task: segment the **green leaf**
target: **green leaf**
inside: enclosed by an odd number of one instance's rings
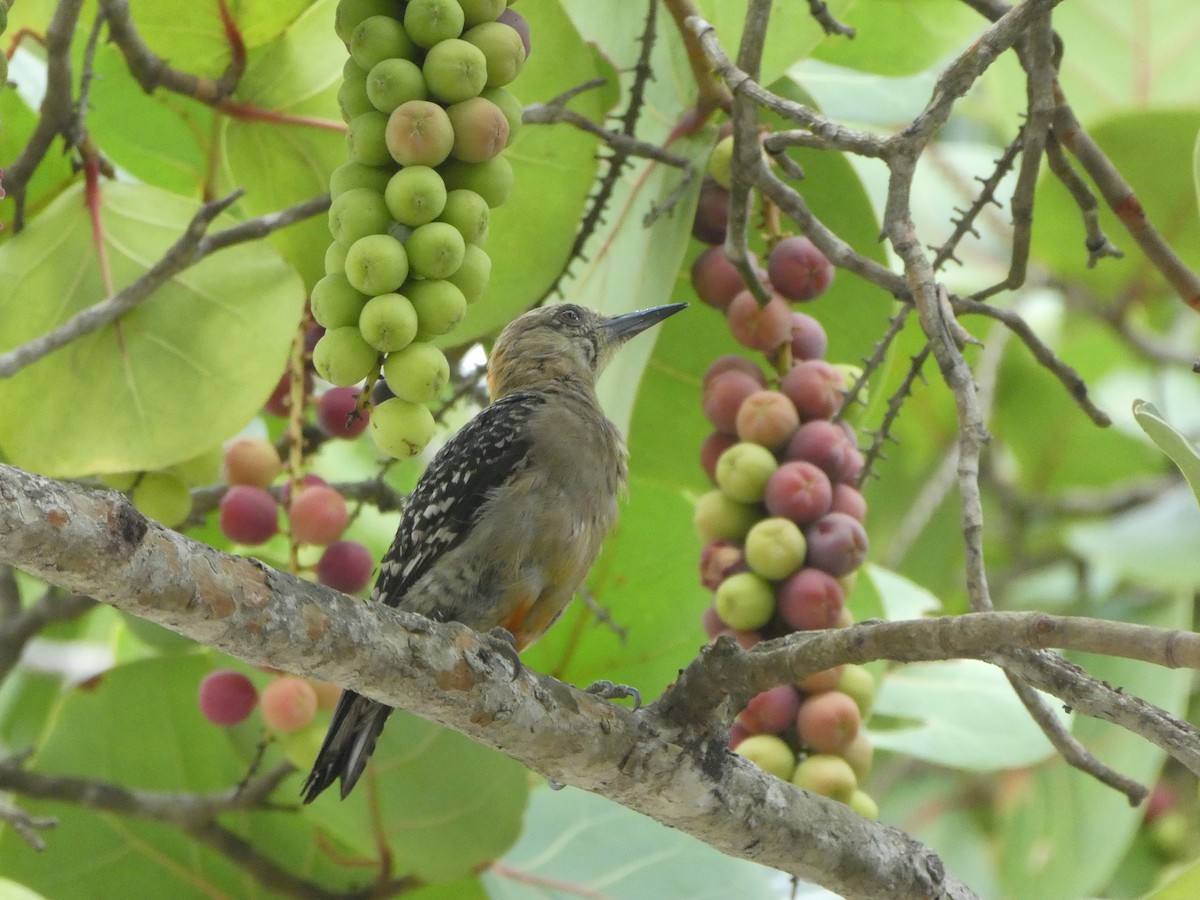
[[[1200,895],[1200,861],[1192,863],[1177,873],[1161,886],[1145,895],[1144,900],[1191,900]]]
[[[117,322],[78,339],[0,383],[0,446],[14,464],[45,474],[64,478],[96,473],[157,469],[190,458],[234,433],[253,417],[279,378],[305,297],[299,279],[268,247],[259,244],[231,246],[179,274]],[[47,332],[108,295],[81,184],[67,191],[0,250],[0,281],[21,304],[21,311],[0,316],[0,350],[9,350]],[[182,235],[197,207],[195,203],[146,185],[111,183],[104,186],[99,207],[104,249],[116,291],[140,276]],[[232,220],[221,216],[212,228],[228,227]]]
[[[1027,777],[1013,782],[1005,804],[998,807],[996,859],[1000,860],[1004,897],[1091,897],[1109,882],[1142,819],[1143,809],[1131,807],[1125,796],[1061,761],[1033,769]],[[1139,697],[1175,715],[1184,714],[1192,675],[1186,670],[1167,670],[1125,658],[1088,656],[1085,665],[1092,676],[1130,695]],[[1166,753],[1143,737],[1109,723],[1081,716],[1075,722],[1074,735],[1104,763],[1142,784],[1153,784],[1161,769]],[[1171,629],[1192,629],[1192,590],[1190,586],[1172,599],[1152,605],[1128,604],[1102,611],[1102,617]]]
[[[864,573],[871,582],[879,597],[884,618],[888,621],[897,621],[917,618],[939,611],[942,605],[939,599],[926,589],[905,577],[895,572],[874,564],[867,564],[864,568]]]
[[[43,895],[38,893],[27,887],[9,879],[0,877],[0,900],[43,900]]]
[[[987,23],[966,5],[940,0],[858,0],[840,20],[856,29],[855,38],[831,37],[816,48],[812,56],[827,63],[870,73],[873,78],[916,74],[941,61],[949,54],[959,49],[971,36],[984,28]]]
[[[971,771],[985,772],[1031,765],[1053,754],[1054,750],[1014,692],[1000,668],[975,660],[953,660],[949,661],[909,664],[890,670],[881,681],[869,730],[872,744],[879,749],[891,750],[933,763]],[[904,723],[888,728],[879,717],[891,717]]]
[[[376,804],[384,836],[397,868],[431,883],[465,878],[503,853],[517,839],[528,792],[528,772],[522,765],[461,735],[400,711],[393,713],[372,757],[371,767],[350,797],[343,802],[332,789],[303,810],[311,824],[352,850],[352,856],[375,858],[378,846],[373,808]],[[351,869],[361,871],[355,859]]]
[[[1196,497],[1200,501],[1200,451],[1181,433],[1167,422],[1152,403],[1138,400],[1133,404],[1133,414],[1135,419],[1153,441],[1180,469]]]
[[[562,885],[563,896],[605,896],[630,900],[684,897],[694,900],[725,898],[735,894],[739,898],[776,898],[788,883],[787,877],[774,870],[722,854],[690,836],[667,827],[604,798],[569,787],[560,791],[534,790],[521,838],[482,879],[492,900],[532,900],[546,897],[549,884]],[[803,884],[797,897],[809,900],[833,896]]]

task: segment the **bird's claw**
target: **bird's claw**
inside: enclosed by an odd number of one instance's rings
[[[606,680],[597,680],[583,690],[587,693],[609,700],[633,698],[635,711],[641,708],[642,700],[640,693],[636,688]]]
[[[516,644],[516,639],[512,633],[500,625],[488,631],[487,637],[494,648],[507,660],[512,664],[513,670],[512,681],[516,680],[523,670],[523,664],[520,659]]]

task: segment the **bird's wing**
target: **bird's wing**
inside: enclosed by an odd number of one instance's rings
[[[510,395],[484,408],[449,440],[438,452],[409,497],[396,536],[384,559],[370,599],[397,606],[411,586],[426,573],[436,560],[459,544],[467,535],[484,504],[494,491],[528,466],[531,443],[529,419],[545,401],[545,396],[524,390]]]

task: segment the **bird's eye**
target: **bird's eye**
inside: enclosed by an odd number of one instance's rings
[[[580,320],[580,314],[577,309],[567,306],[561,309],[558,314],[559,321],[565,324],[578,324]]]

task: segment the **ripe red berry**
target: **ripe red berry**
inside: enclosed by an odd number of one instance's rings
[[[360,543],[352,541],[335,541],[325,549],[316,566],[317,579],[320,583],[346,593],[356,593],[362,590],[369,584],[373,566],[373,562],[369,550]]]
[[[793,301],[806,301],[818,297],[828,288],[834,277],[834,267],[807,237],[798,236],[784,239],[773,248],[768,259],[768,274],[773,287],[782,295]]]
[[[301,489],[289,505],[289,514],[292,536],[299,541],[324,546],[332,543],[340,537],[348,522],[349,515],[344,499],[338,491],[328,486],[318,485]]]
[[[264,542],[278,532],[278,505],[273,497],[264,489],[247,485],[234,485],[225,494],[220,503],[219,512],[219,523],[222,533],[231,540],[241,544],[256,545]]]
[[[317,404],[317,424],[330,438],[351,439],[361,434],[368,426],[369,413],[366,409],[355,413],[360,391],[352,387],[335,387],[323,393]]]
[[[211,672],[201,681],[198,693],[198,704],[203,715],[211,723],[222,726],[237,725],[248,717],[257,704],[258,696],[256,688],[246,675],[236,670],[223,669]]]
[[[731,333],[738,342],[747,348],[766,352],[774,351],[791,338],[791,311],[786,302],[778,295],[772,295],[766,304],[761,306],[750,290],[743,290],[733,297],[727,309],[727,317]]]

